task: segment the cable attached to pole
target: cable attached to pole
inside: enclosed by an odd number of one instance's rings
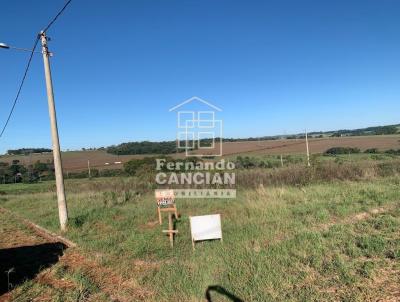
[[[63,7],[58,13],[45,28],[44,30],[43,28],[43,32],[46,32],[53,24],[64,11],[71,2],[73,0],[68,0]]]
[[[37,36],[35,40],[33,48],[32,48],[30,56],[28,62],[26,66],[25,71],[18,89],[15,99],[14,99],[12,107],[5,123],[0,134],[0,138],[1,138],[6,128],[7,127],[13,113],[17,102],[18,100],[23,86],[29,69],[31,64],[32,59],[34,54],[34,52],[39,41],[39,36]]]
[[[20,84],[15,98],[9,114],[0,134],[0,138],[1,138],[5,131],[11,118],[18,100],[23,86],[28,73],[35,50],[40,38],[40,35],[37,35],[27,64]],[[58,18],[65,10],[72,0],[68,0],[63,7],[57,14],[49,23],[42,32],[46,32],[55,22]]]

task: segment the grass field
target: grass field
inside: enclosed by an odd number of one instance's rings
[[[377,177],[373,175],[353,181],[316,182],[301,186],[260,186],[255,189],[239,188],[237,199],[227,200],[197,199],[179,199],[177,205],[181,216],[176,225],[179,232],[172,250],[167,239],[161,232],[163,228],[157,224],[156,207],[152,193],[142,194],[127,193],[134,179],[118,178],[67,181],[68,202],[71,219],[67,237],[78,244],[78,248],[68,249],[59,263],[12,291],[15,301],[34,299],[41,301],[137,301],[205,301],[206,289],[211,289],[211,301],[227,301],[230,294],[246,301],[378,301],[395,301],[400,298],[400,190],[400,176]],[[53,182],[35,184],[0,185],[0,206],[11,210],[53,231],[58,232],[57,208]],[[221,213],[224,242],[214,241],[199,243],[195,251],[192,250],[189,229],[189,215]],[[10,218],[2,216],[0,222],[3,231]],[[68,286],[55,286],[63,280],[69,281]],[[121,187],[128,188],[122,195],[118,193]]]
[[[305,154],[305,144],[304,140],[288,139],[280,140],[254,141],[224,142],[223,149],[224,156],[229,157],[233,157],[239,155],[258,156],[277,155],[286,155]],[[309,140],[310,150],[311,154],[322,153],[332,147],[356,147],[361,149],[362,151],[371,148],[376,148],[380,150],[396,149],[400,149],[400,135],[384,135],[376,136],[343,137],[323,138],[313,138]],[[111,168],[118,169],[122,168],[122,164],[115,164],[115,162],[119,162],[123,163],[131,159],[138,158],[143,158],[144,155],[113,155],[106,152],[107,151],[74,151],[62,152],[63,166],[65,172],[87,170],[88,159],[92,168],[103,169],[107,169]],[[28,165],[37,161],[46,162],[51,162],[53,158],[51,153],[45,153],[43,154],[34,154],[25,156],[21,155],[6,155],[0,156],[0,161],[11,163],[15,159],[20,160],[21,164]],[[172,156],[184,156],[181,154],[175,154]],[[217,143],[216,148],[220,148]],[[213,148],[208,151],[213,151]]]

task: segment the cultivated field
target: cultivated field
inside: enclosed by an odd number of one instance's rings
[[[343,156],[347,161],[318,161],[310,168],[298,164],[272,169],[260,168],[238,171],[238,195],[236,199],[217,200],[209,199],[181,199],[177,201],[180,217],[176,224],[178,232],[173,250],[161,231],[167,227],[158,225],[153,190],[148,184],[152,177],[106,178],[87,180],[67,180],[66,185],[70,214],[69,229],[65,236],[77,243],[79,247],[67,249],[58,263],[14,289],[7,297],[16,301],[249,301],[398,301],[400,297],[400,162],[397,157],[365,160],[357,158],[357,164],[348,156]],[[53,181],[34,184],[18,184],[0,185],[0,205],[53,231],[58,232],[57,206]],[[212,241],[197,244],[196,251],[192,250],[189,228],[189,215],[221,213],[224,242]],[[10,216],[2,213],[0,221],[1,239],[13,229],[21,245],[36,245],[42,243]],[[0,240],[0,251],[7,249],[9,240]]]
[[[223,142],[223,154],[226,156],[239,155],[243,154],[248,155],[278,155],[282,154],[283,155],[305,153],[306,148],[304,139],[284,139],[280,140],[255,141],[233,142]],[[363,151],[370,148],[376,148],[380,150],[396,149],[400,149],[400,135],[384,135],[380,136],[365,136],[343,137],[315,138],[309,139],[309,143],[310,153],[322,153],[328,149],[334,147],[357,147]],[[219,147],[217,143],[216,147],[217,151]],[[210,149],[214,152],[215,152],[215,149]]]
[[[278,155],[305,154],[305,140],[283,139],[281,140],[253,141],[233,142],[227,142],[223,143],[223,152],[224,156],[232,157],[238,155]],[[371,148],[376,148],[379,150],[400,149],[400,135],[386,135],[378,136],[373,136],[346,137],[330,138],[314,138],[309,140],[310,153],[322,153],[332,147],[356,147],[361,149],[362,151]],[[143,158],[145,155],[114,155],[110,154],[105,151],[71,151],[67,152],[62,152],[63,165],[65,172],[74,171],[87,170],[88,159],[92,168],[101,169],[107,169],[111,168],[116,169],[122,168],[123,163],[135,158]],[[0,161],[11,163],[13,159],[18,159],[23,165],[28,165],[37,161],[46,162],[50,162],[53,160],[51,152],[44,154],[34,154],[27,156],[0,156]],[[184,154],[174,154],[173,157],[182,157]],[[216,148],[220,148],[217,143]],[[116,162],[121,162],[121,164],[116,164]],[[209,152],[216,151],[211,149]],[[202,150],[202,154],[206,153]]]
[[[118,169],[122,168],[122,163],[134,158],[143,158],[143,156],[135,155],[116,155],[110,154],[105,151],[67,151],[62,153],[63,167],[65,172],[70,171],[79,171],[87,169],[89,159],[91,168],[102,169],[106,169],[110,168],[114,169]],[[6,155],[0,156],[0,161],[11,163],[14,160],[19,160],[22,165],[30,165],[37,161],[40,161],[44,163],[53,161],[53,156],[51,152],[47,153],[34,153],[30,155]],[[118,162],[122,162],[119,165]]]

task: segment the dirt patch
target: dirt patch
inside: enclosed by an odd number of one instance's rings
[[[32,245],[41,244],[49,241],[37,236],[34,232],[33,232],[23,227],[19,228],[15,228],[16,222],[13,217],[8,214],[0,209],[0,222],[1,220],[0,229],[0,249],[11,248],[21,246],[21,244],[30,246]]]
[[[0,211],[0,296],[0,301],[9,301],[12,297],[12,289],[26,281],[34,279],[42,270],[52,266],[59,261],[59,258],[67,247],[62,243],[52,239],[51,241],[39,236],[29,228],[24,225],[19,223],[12,215],[4,211]]]
[[[27,279],[32,279],[39,283],[58,290],[68,291],[77,287],[72,281],[61,279],[56,277],[51,269],[44,269],[58,262],[71,272],[80,271],[98,286],[101,292],[110,298],[109,300],[123,302],[144,300],[152,296],[153,292],[138,284],[135,279],[127,279],[116,273],[112,269],[101,266],[97,261],[89,259],[83,256],[77,248],[69,248],[62,257],[62,252],[66,247],[63,243],[57,242],[58,236],[53,237],[45,230],[39,227],[39,233],[36,232],[36,226],[32,229],[32,223],[26,220],[22,222],[14,218],[9,211],[3,210],[0,214],[0,264],[8,264],[7,268],[0,265],[2,271],[14,268],[12,271],[12,284],[17,285]],[[0,302],[12,300],[13,291],[7,293],[8,287],[8,280],[1,280],[6,286],[0,293]],[[138,260],[132,265],[144,269],[152,267],[157,268],[160,263],[150,263]],[[40,301],[52,301],[51,296],[48,296],[44,293],[38,297]],[[45,231],[45,237],[41,236],[43,231]]]
[[[41,238],[46,242],[59,242],[63,243],[66,247],[75,247],[76,245],[75,243],[63,237],[53,233],[30,221],[4,208],[0,208],[0,214],[3,215],[5,220],[10,221],[15,223],[11,223],[12,228],[17,231],[21,229],[20,227],[24,225],[24,238],[29,228],[30,233],[35,235],[37,238]],[[25,239],[22,241],[25,242]]]
[[[59,279],[55,276],[51,270],[45,270],[38,274],[36,278],[37,282],[50,286],[56,289],[66,290],[69,289],[75,288],[76,286],[72,281],[63,279]]]
[[[378,292],[383,290],[382,296],[375,301],[386,302],[391,302],[400,301],[400,269],[394,266],[378,270],[372,280],[368,285],[370,288],[374,288]]]
[[[77,250],[71,250],[63,256],[60,260],[68,269],[81,271],[97,284],[101,291],[105,293],[114,301],[126,302],[133,301],[138,301],[147,299],[153,295],[152,291],[143,287],[144,286],[139,285],[135,279],[126,279],[116,273],[111,269],[102,266],[94,260],[90,260],[81,255]]]

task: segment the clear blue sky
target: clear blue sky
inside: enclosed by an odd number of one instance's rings
[[[314,131],[400,123],[400,0],[289,1],[227,1],[213,0],[191,1],[124,1],[74,0],[48,33],[52,40],[49,47],[56,55],[51,59],[62,149],[102,146],[137,140],[171,140],[175,138],[175,116],[168,112],[169,108],[192,96],[199,96],[223,108],[224,137],[247,137],[301,132],[305,128]],[[49,147],[51,143],[42,61],[40,54],[35,57],[19,102],[5,135],[0,140],[0,152],[17,147]],[[14,0],[0,2],[0,41],[19,47],[31,47],[35,35],[64,4],[64,0],[46,0],[42,1]],[[28,57],[28,53],[0,50],[0,124],[5,121]]]

